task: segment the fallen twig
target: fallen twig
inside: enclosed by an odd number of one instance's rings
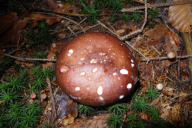
[[[53,123],[56,118],[57,118],[57,114],[55,104],[54,98],[51,85],[50,79],[48,77],[46,78],[48,86],[50,93],[52,105],[53,106],[54,118]]]
[[[186,0],[182,1],[172,2],[166,3],[152,4],[153,5],[150,4],[149,3],[147,8],[163,7],[168,6],[180,5],[184,4],[188,4],[192,3],[192,1],[190,0]],[[133,11],[143,9],[146,7],[144,6],[138,6],[140,7],[128,8],[124,8],[120,11],[125,12],[135,12]]]

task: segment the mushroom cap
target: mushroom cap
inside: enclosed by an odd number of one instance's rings
[[[110,104],[122,99],[128,95],[132,91],[137,80],[138,71],[135,59],[126,45],[121,41],[115,37],[106,33],[96,32],[87,32],[79,35],[66,44],[63,48],[58,57],[55,70],[57,81],[63,91],[69,95],[73,99],[81,103],[88,105],[94,106],[98,106]]]

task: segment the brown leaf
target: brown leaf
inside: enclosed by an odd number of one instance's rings
[[[104,128],[106,127],[105,120],[106,119],[109,117],[109,114],[99,114],[99,115],[89,118],[79,118],[75,119],[74,123],[67,126],[59,127],[62,128],[83,128],[81,127],[86,128]]]
[[[21,39],[22,41],[22,36],[19,35],[19,31],[27,25],[27,19],[23,19],[25,20],[16,21],[14,22],[13,27],[6,32],[0,39],[0,42],[5,43],[9,42],[10,40],[12,43],[13,44],[17,44]]]
[[[7,15],[6,15],[2,17],[0,17],[0,35],[10,28],[11,28],[14,22],[14,19],[17,18],[17,13],[12,13]]]
[[[147,66],[147,67],[144,72],[144,75],[143,75],[146,79],[148,81],[151,75],[152,71],[152,66],[150,62]]]
[[[121,30],[117,30],[116,32],[119,36],[126,31],[124,30],[126,29],[119,29]]]
[[[181,32],[191,32],[192,30],[191,25],[192,27],[192,12],[191,14],[192,10],[192,4],[185,4],[183,5],[171,6],[169,7],[168,16],[170,21],[175,28]],[[182,1],[180,0],[173,0],[176,1]]]
[[[66,37],[66,34],[64,33],[59,33],[58,35],[59,39],[60,37],[61,39]]]
[[[165,24],[159,24],[161,25],[157,25],[153,28],[155,29],[152,29],[144,33],[145,34],[141,37],[137,38],[136,43],[135,42],[134,47],[137,47],[145,43],[150,44],[154,43],[152,42],[157,42],[161,40],[161,39],[165,34],[168,30],[168,29]]]
[[[170,121],[172,117],[172,114],[170,109],[172,108],[167,104],[165,108],[164,106],[161,110],[162,112],[160,115],[160,117],[167,121]]]

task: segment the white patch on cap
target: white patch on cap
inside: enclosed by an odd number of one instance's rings
[[[85,60],[83,59],[85,58],[80,58],[81,61]]]
[[[131,62],[133,63],[134,62],[131,58]]]
[[[125,69],[121,69],[120,72],[122,74],[128,74],[128,71]]]
[[[71,53],[66,54],[69,56],[71,56]]]
[[[60,69],[61,74],[62,73],[66,73],[69,69],[70,68],[66,66],[62,66]]]
[[[104,54],[100,53],[98,54],[101,56]]]
[[[94,73],[99,69],[97,68],[93,68],[92,71]]]
[[[73,51],[72,48],[71,50],[70,48],[69,53],[71,53],[72,55]]]
[[[75,90],[75,91],[79,91],[80,89],[80,87],[76,87]]]
[[[80,75],[81,76],[85,75],[85,72],[81,72]]]
[[[124,95],[120,95],[119,98],[120,99],[124,98]]]
[[[132,67],[134,67],[134,64],[131,64]]]
[[[131,89],[132,88],[132,84],[130,83],[128,84],[127,85],[127,89]]]
[[[103,87],[101,86],[99,86],[97,90],[97,94],[100,95],[102,95],[103,91]]]
[[[90,63],[96,63],[99,62],[95,59],[92,59],[91,58]]]
[[[100,96],[99,99],[103,101],[104,99],[104,98]]]
[[[114,76],[118,74],[116,73],[115,71],[113,74]]]

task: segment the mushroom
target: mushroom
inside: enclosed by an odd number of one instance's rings
[[[56,64],[55,70],[57,81],[63,91],[69,95],[73,99],[81,103],[92,106],[96,106],[107,105],[115,102],[122,99],[128,95],[132,91],[137,80],[138,71],[137,67],[136,62],[132,54],[126,45],[121,41],[115,37],[106,33],[98,32],[88,32],[83,34],[79,35],[66,44],[63,48],[58,57]]]

